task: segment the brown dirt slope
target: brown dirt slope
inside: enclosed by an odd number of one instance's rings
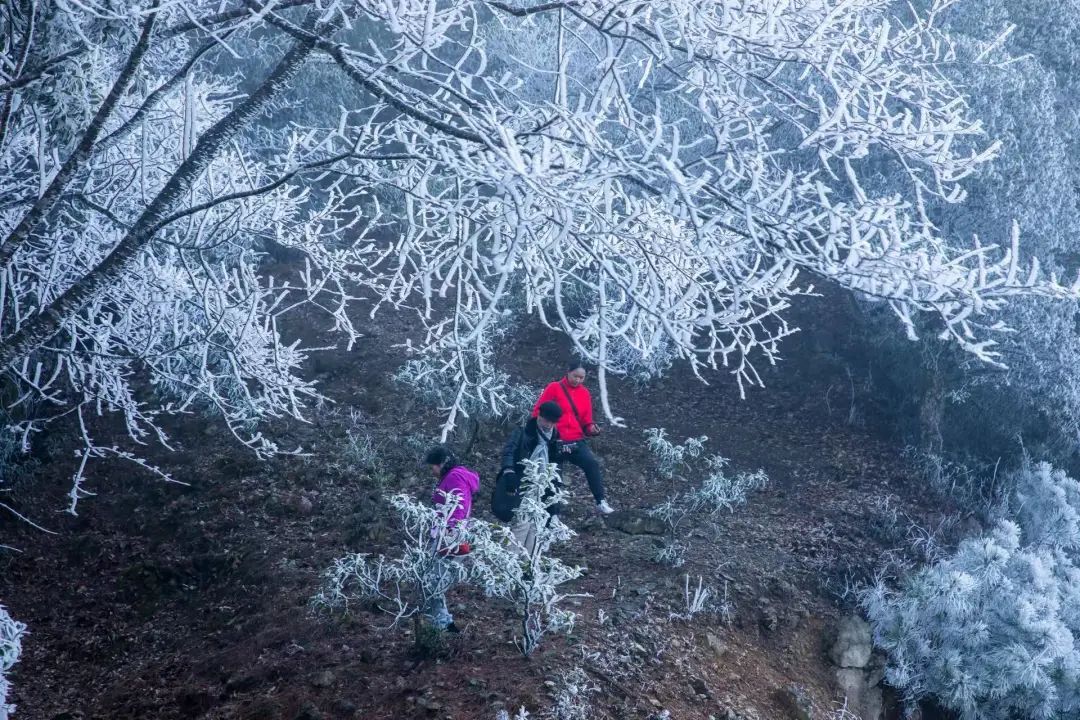
[[[589,569],[575,589],[592,596],[572,601],[581,618],[571,636],[551,637],[532,659],[522,659],[513,645],[514,621],[508,608],[465,588],[451,591],[451,604],[464,630],[437,658],[414,653],[409,627],[384,631],[385,617],[361,608],[346,618],[312,616],[306,607],[328,562],[348,549],[393,553],[395,527],[383,497],[399,489],[426,495],[430,486],[416,465],[416,454],[438,426],[438,416],[416,404],[388,378],[403,356],[394,346],[409,330],[407,319],[386,316],[351,353],[326,353],[312,364],[335,403],[313,411],[310,425],[277,429],[312,455],[261,463],[239,449],[216,422],[193,417],[173,427],[178,452],[148,451],[187,486],[161,484],[122,464],[99,463],[91,484],[99,494],[82,502],[78,518],[58,513],[72,468],[69,449],[59,433],[39,444],[37,465],[5,500],[60,534],[47,535],[5,518],[1,541],[24,552],[0,552],[0,598],[31,631],[12,679],[18,719],[37,720],[143,719],[494,718],[497,709],[523,706],[542,717],[562,671],[581,666],[600,690],[593,698],[596,718],[650,718],[667,708],[673,718],[793,718],[783,689],[798,685],[821,711],[838,701],[822,638],[843,609],[836,596],[848,579],[866,575],[890,544],[876,515],[884,497],[917,515],[928,513],[896,447],[868,428],[871,409],[840,365],[818,349],[825,341],[811,329],[789,342],[784,367],[765,373],[767,386],[741,401],[730,377],[718,373],[706,387],[684,370],[645,388],[615,381],[612,398],[628,427],[608,429],[595,448],[606,464],[611,499],[620,509],[646,510],[671,490],[652,470],[643,442],[643,429],[663,425],[674,439],[707,433],[709,450],[731,458],[733,470],[764,468],[771,484],[725,520],[719,537],[694,526],[687,565],[673,569],[654,563],[655,538],[618,532],[592,517],[583,478],[572,475],[574,501],[565,519],[580,534],[560,555]],[[536,329],[517,337],[514,372],[538,387],[562,366],[568,348],[553,334]],[[678,619],[687,574],[729,594],[734,616]],[[483,427],[469,459],[490,481],[505,428]],[[346,450],[348,429],[368,432],[381,453],[375,466],[357,467]],[[475,504],[485,518],[488,486]],[[857,417],[849,418],[852,392]]]

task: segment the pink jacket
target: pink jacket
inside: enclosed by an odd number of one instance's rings
[[[460,498],[458,506],[449,517],[448,527],[453,527],[462,521],[468,518],[471,512],[472,494],[479,488],[479,474],[463,466],[456,466],[444,475],[433,493],[432,500],[435,506],[439,507],[445,503],[448,496],[452,493],[458,494]]]

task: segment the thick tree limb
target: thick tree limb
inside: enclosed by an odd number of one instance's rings
[[[231,140],[285,91],[313,50],[314,43],[306,38],[297,42],[255,92],[202,135],[193,150],[115,248],[91,271],[0,345],[0,369],[6,369],[39,347],[58,332],[64,323],[83,308],[106,287],[118,283],[148,244],[159,225],[188,194],[193,184]],[[316,33],[330,35],[338,28],[340,21],[336,20],[316,28]]]
[[[162,31],[163,37],[172,37],[196,30],[201,30],[209,26],[218,25],[234,20],[250,17],[253,13],[246,7],[236,9],[215,14],[202,19],[197,22],[188,22],[176,24]],[[279,11],[313,4],[316,0],[283,0],[274,5],[274,10]]]
[[[48,74],[55,66],[60,64],[67,60],[80,54],[85,51],[85,47],[79,46],[61,54],[56,57],[51,59],[29,71],[19,75],[14,79],[6,83],[0,85],[0,92],[9,92],[23,87]]]
[[[30,236],[37,226],[60,199],[67,185],[90,156],[102,129],[131,83],[148,48],[157,16],[156,2],[143,25],[143,29],[120,74],[83,135],[78,145],[54,177],[46,190],[13,230],[0,244],[0,267],[6,267],[18,249]]]
[[[148,95],[135,113],[118,128],[107,136],[98,144],[102,148],[110,147],[128,135],[171,89],[183,81],[197,61],[218,44],[215,40],[205,44],[194,53],[183,66],[176,71],[173,76]]]

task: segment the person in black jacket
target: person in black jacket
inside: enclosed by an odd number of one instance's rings
[[[556,402],[546,402],[541,405],[537,416],[528,420],[524,425],[516,428],[504,447],[502,464],[493,499],[493,513],[501,520],[514,522],[513,511],[525,490],[522,486],[524,475],[524,460],[529,459],[549,463],[558,461],[558,432],[555,426],[562,415],[562,408]],[[511,529],[518,544],[523,552],[530,553],[535,543],[536,528],[527,522],[516,522]],[[555,504],[548,508],[549,514],[557,514],[560,508]]]

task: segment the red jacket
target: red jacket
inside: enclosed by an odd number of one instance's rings
[[[539,405],[549,401],[555,401],[564,411],[556,426],[558,431],[559,439],[565,442],[573,442],[585,438],[585,431],[582,425],[587,427],[593,423],[592,403],[590,391],[583,385],[571,387],[564,376],[562,380],[550,383],[541,394],[530,416],[537,417],[539,413]],[[580,424],[572,409],[567,396],[567,391],[581,419]]]

